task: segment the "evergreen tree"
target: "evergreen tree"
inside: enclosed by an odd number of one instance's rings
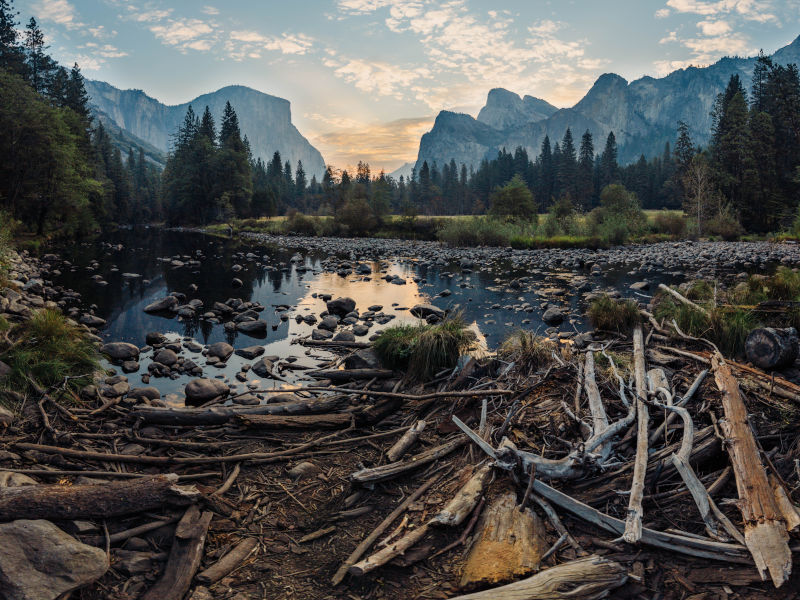
[[[559,181],[559,195],[571,198],[576,198],[578,194],[578,165],[573,138],[570,128],[567,128],[561,144],[561,156],[558,173]]]
[[[24,55],[18,43],[17,19],[18,13],[15,9],[13,0],[0,0],[0,68],[19,75],[23,74],[24,64]]]
[[[617,160],[618,151],[615,136],[612,130],[608,135],[605,146],[599,162],[599,177],[600,188],[603,189],[609,185],[619,181],[619,166]]]
[[[594,189],[593,175],[594,165],[594,151],[593,138],[591,132],[587,129],[581,139],[578,164],[577,185],[575,198],[578,205],[581,209],[585,211],[590,209],[593,203]]]

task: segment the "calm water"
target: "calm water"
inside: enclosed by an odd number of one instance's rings
[[[117,231],[102,238],[59,250],[62,257],[72,263],[55,282],[82,293],[84,307],[94,306],[95,313],[109,322],[100,335],[108,341],[126,341],[143,347],[147,331],[158,331],[176,338],[192,338],[204,345],[225,340],[236,348],[264,344],[266,355],[295,356],[299,364],[316,366],[330,354],[291,343],[294,338],[309,335],[314,327],[294,320],[296,315],[321,314],[326,305],[317,295],[351,296],[362,313],[371,305],[382,305],[384,313],[397,315],[387,326],[401,322],[417,322],[407,309],[420,302],[430,302],[444,309],[459,307],[488,348],[495,348],[513,329],[524,328],[543,332],[547,327],[541,320],[541,303],[546,301],[581,314],[580,296],[574,288],[587,281],[595,288],[615,288],[630,296],[629,285],[642,278],[619,271],[607,271],[602,278],[590,277],[588,273],[552,272],[533,274],[533,284],[517,290],[507,286],[513,278],[531,274],[512,270],[505,264],[493,265],[490,270],[462,270],[457,263],[441,267],[428,266],[409,256],[369,264],[373,274],[365,276],[354,273],[345,277],[323,270],[322,262],[329,257],[314,252],[222,239],[193,232],[141,228]],[[206,310],[232,296],[267,306],[260,317],[269,324],[265,340],[225,331],[222,324],[147,314],[142,310],[146,305],[175,291],[203,301]],[[233,377],[247,361],[233,355],[224,370],[206,366],[205,375],[222,377],[234,384]],[[151,381],[163,394],[181,391],[189,377],[173,380],[158,378]],[[584,325],[580,319],[566,320],[558,329],[562,331],[582,330]],[[140,372],[128,375],[133,386],[139,384],[139,375],[147,372],[148,356],[142,356]],[[185,263],[197,256],[198,249],[202,254],[199,265],[173,266],[170,259],[178,259]],[[407,284],[398,286],[381,279],[386,274],[400,276]],[[204,359],[185,349],[184,354],[203,367]],[[433,297],[445,288],[452,292],[448,297]],[[512,309],[524,303],[532,305],[529,311]],[[236,289],[231,283],[235,276],[244,283]],[[100,285],[94,278],[99,275],[108,285]],[[289,314],[289,320],[280,320],[281,311]],[[125,273],[139,274],[137,278],[124,278]],[[374,325],[370,335],[385,326]],[[289,306],[289,310],[276,310],[280,306]],[[234,273],[234,264],[243,268]],[[256,378],[249,373],[250,384]]]

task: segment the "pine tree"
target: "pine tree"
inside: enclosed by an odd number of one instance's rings
[[[13,0],[0,0],[0,67],[18,75],[22,75],[24,67],[24,58],[22,50],[18,43],[17,19],[18,13],[15,9]]]
[[[572,198],[576,198],[578,193],[578,166],[575,147],[572,134],[570,128],[567,128],[561,144],[561,157],[558,174],[560,195]]]
[[[594,151],[593,140],[591,132],[587,129],[581,139],[578,164],[576,200],[578,205],[582,210],[586,211],[590,209],[593,203],[594,191],[593,173],[594,167]]]
[[[599,165],[600,189],[604,188],[608,185],[615,183],[619,181],[619,166],[617,160],[618,151],[614,133],[612,130],[607,138],[604,150],[601,156]]]
[[[216,144],[217,137],[214,119],[211,113],[208,105],[206,105],[202,116],[198,130],[198,134],[206,138],[212,145]]]

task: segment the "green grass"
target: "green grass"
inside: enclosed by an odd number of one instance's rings
[[[590,321],[594,328],[609,331],[616,331],[622,333],[629,333],[635,325],[641,322],[641,318],[638,304],[632,299],[618,300],[604,294],[593,300],[587,312]]]
[[[406,369],[410,377],[419,381],[429,380],[438,372],[455,366],[459,357],[474,346],[476,339],[475,333],[467,327],[459,314],[434,325],[401,325],[384,329],[372,345],[382,364],[393,369]]]
[[[30,378],[41,387],[46,389],[63,381],[65,377],[87,376],[69,380],[69,387],[76,391],[91,382],[91,375],[99,365],[97,351],[79,327],[65,318],[60,312],[46,309],[35,312],[30,320],[14,326],[9,332],[9,337],[12,341],[11,347],[0,351],[0,358],[13,369],[4,383],[7,389],[19,392],[31,391]]]
[[[513,333],[503,341],[498,350],[498,357],[509,362],[515,362],[520,371],[531,373],[553,362],[553,352],[558,352],[559,348],[556,343],[531,331],[520,330]]]

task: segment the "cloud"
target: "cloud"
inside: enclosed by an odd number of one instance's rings
[[[715,21],[711,20],[705,20],[697,23],[697,27],[701,30],[702,34],[708,36],[720,36],[729,33],[732,29],[730,24],[724,20],[719,20]]]
[[[76,14],[74,6],[66,0],[40,0],[35,5],[37,13],[41,20],[55,23],[71,30],[85,27],[85,25],[77,20]]]
[[[430,77],[430,71],[425,68],[405,68],[384,62],[373,61],[357,58],[348,58],[340,57],[334,54],[323,59],[323,65],[333,69],[336,76],[352,84],[359,90],[383,96],[392,96],[399,99],[404,97],[403,91],[417,80]]]
[[[189,19],[180,18],[178,19],[170,19],[164,23],[150,25],[149,29],[163,44],[176,47],[184,51],[188,49],[199,51],[208,51],[214,44],[216,37],[215,26],[205,21],[193,18]]]
[[[203,13],[208,15],[215,16],[219,14],[220,12],[218,8],[211,6],[205,6],[202,10]]]
[[[722,14],[733,14],[738,15],[745,19],[763,23],[777,20],[776,16],[771,12],[771,2],[764,0],[718,0],[714,1],[696,0],[667,0],[667,6],[680,13],[687,13],[705,16],[714,16]]]
[[[691,60],[661,60],[654,62],[655,71],[657,75],[663,77],[676,70],[686,68],[697,64]]]
[[[655,17],[661,19],[661,18],[665,18],[670,15],[670,10],[667,8],[663,8],[658,10],[655,12]]]
[[[238,61],[248,58],[260,58],[262,50],[276,51],[286,55],[303,55],[310,51],[314,43],[312,38],[303,34],[291,34],[285,33],[280,36],[268,36],[252,30],[235,30],[230,33],[225,45],[225,50],[230,58]]]

